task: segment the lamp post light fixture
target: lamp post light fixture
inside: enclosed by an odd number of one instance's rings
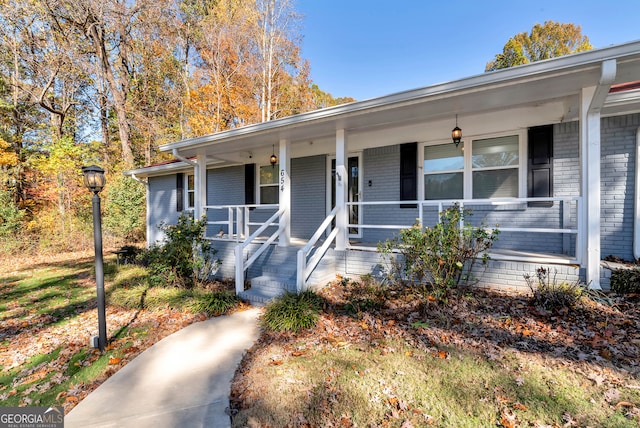
[[[98,323],[98,341],[97,346],[101,352],[104,352],[107,342],[106,316],[105,303],[104,278],[102,236],[101,220],[100,201],[99,193],[103,188],[106,182],[103,169],[97,166],[94,165],[81,168],[84,176],[84,184],[93,194],[92,202],[93,216],[94,241],[95,259],[95,271],[97,295]]]
[[[457,117],[457,113],[456,115],[456,125],[454,129],[453,129],[451,133],[453,142],[457,148],[462,138],[462,130],[458,126]]]

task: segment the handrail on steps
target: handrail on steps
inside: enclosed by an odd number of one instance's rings
[[[333,229],[323,244],[308,261],[307,258],[312,249],[327,228],[335,218],[339,207],[336,206],[325,219],[305,246],[297,254],[297,273],[296,288],[298,293],[306,290],[306,282],[309,277],[328,249],[331,244],[335,239],[338,232],[337,228]]]
[[[245,270],[249,268],[277,237],[282,230],[282,225],[266,240],[246,262],[244,262],[244,249],[250,244],[265,230],[269,227],[274,226],[273,222],[278,218],[280,218],[284,212],[284,209],[278,211],[271,217],[250,236],[246,240],[235,247],[235,275],[236,295],[244,290]]]

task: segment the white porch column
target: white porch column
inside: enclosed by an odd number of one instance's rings
[[[600,289],[600,212],[601,202],[600,161],[600,113],[589,113],[589,107],[595,93],[595,87],[583,88],[581,93],[580,118],[580,143],[582,175],[581,180],[581,193],[583,200],[583,230],[584,236],[582,241],[584,245],[582,259],[586,269],[586,280],[591,288]]]
[[[280,219],[280,227],[281,229],[279,237],[278,245],[285,247],[290,245],[291,233],[291,187],[290,172],[291,168],[290,153],[290,142],[284,138],[279,141],[279,167],[280,167],[278,180],[279,186],[279,209],[284,211]]]
[[[348,210],[346,205],[348,190],[347,159],[347,143],[345,129],[340,129],[336,131],[336,205],[337,209],[336,220],[336,227],[338,231],[336,238],[336,250],[343,251],[346,249],[348,242]]]
[[[194,209],[194,219],[201,219],[205,212],[204,208],[207,204],[207,185],[206,181],[207,173],[207,157],[205,152],[197,152],[197,164],[194,168],[194,190],[195,194]]]
[[[597,86],[583,88],[580,94],[580,124],[581,178],[581,193],[583,200],[583,218],[584,248],[582,261],[586,269],[586,281],[590,288],[600,289],[601,229],[601,121],[600,112],[615,78],[617,68],[615,59],[602,62],[600,79]]]

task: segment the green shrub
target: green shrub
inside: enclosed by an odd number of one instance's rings
[[[144,185],[128,177],[120,176],[116,176],[107,186],[104,193],[104,217],[103,219],[105,231],[116,237],[131,241],[137,241],[142,240],[145,234],[146,220],[146,191]]]
[[[219,316],[224,314],[237,307],[241,301],[236,295],[235,292],[229,291],[218,291],[216,292],[205,291],[194,297],[194,302],[191,306],[191,310],[196,313],[204,313],[210,316]]]
[[[15,237],[22,227],[25,214],[24,210],[20,210],[14,202],[11,192],[0,189],[0,237]]]
[[[562,281],[560,282],[556,281],[557,270],[554,270],[553,278],[550,274],[549,270],[541,267],[536,270],[535,278],[532,278],[530,274],[525,274],[524,277],[532,293],[532,303],[545,309],[550,310],[575,309],[582,298],[588,295],[587,291],[587,287],[581,284],[580,279],[573,282]]]
[[[636,294],[640,293],[640,267],[636,267],[631,269],[616,269],[612,271],[611,280],[611,290],[620,294]]]
[[[217,251],[212,248],[211,244],[205,237],[206,223],[205,219],[195,220],[187,215],[181,215],[176,225],[161,225],[166,237],[164,243],[150,248],[139,255],[137,259],[150,269],[150,285],[173,286],[192,288],[207,280],[219,263],[219,261],[213,258]]]
[[[303,329],[314,327],[317,322],[319,314],[324,302],[322,298],[312,291],[309,290],[298,294],[287,292],[283,296],[267,305],[263,321],[266,328],[275,331],[284,331],[297,332]]]
[[[499,232],[497,228],[488,231],[482,223],[479,227],[473,227],[466,219],[471,216],[471,211],[454,204],[441,213],[439,223],[432,227],[423,228],[418,222],[410,228],[401,230],[399,236],[378,245],[378,250],[391,261],[392,269],[391,275],[397,278],[405,278],[409,283],[426,285],[428,291],[432,292],[441,299],[452,289],[462,285],[469,285],[475,280],[471,272],[477,260],[486,265],[489,258],[487,253],[497,239]],[[402,257],[397,260],[392,253],[396,248]]]

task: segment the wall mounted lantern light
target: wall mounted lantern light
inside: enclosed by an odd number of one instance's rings
[[[456,125],[454,129],[453,129],[451,133],[453,142],[456,146],[457,148],[462,138],[462,130],[458,126],[457,117],[457,113],[456,115]]]
[[[275,154],[275,147],[276,146],[272,145],[272,154],[270,157],[270,165],[271,163],[272,167],[275,167],[275,165],[278,161],[278,159],[276,155]]]

